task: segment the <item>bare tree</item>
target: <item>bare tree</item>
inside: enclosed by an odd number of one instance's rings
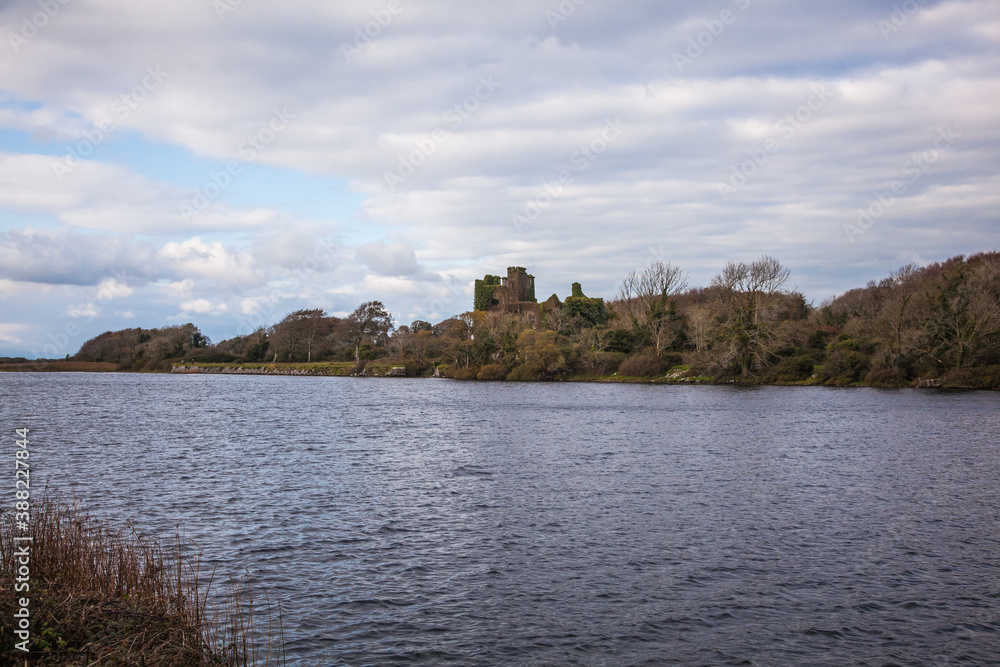
[[[570,318],[565,308],[560,304],[553,306],[549,306],[547,301],[543,306],[543,314],[544,325],[546,329],[558,332],[562,332],[570,322]]]
[[[615,305],[630,323],[633,327],[646,325],[666,313],[670,299],[687,288],[687,278],[682,270],[668,262],[654,261],[640,272],[633,270],[626,276],[620,289]]]
[[[1000,267],[992,264],[973,266],[965,262],[943,273],[937,280],[934,292],[930,296],[929,315],[924,327],[924,352],[943,366],[960,369],[974,361],[984,342],[1000,337]]]
[[[307,362],[311,362],[314,341],[318,335],[328,328],[328,322],[325,318],[325,312],[321,309],[314,309],[310,310],[300,310],[292,314],[297,316],[302,328],[304,341],[307,347]]]
[[[872,299],[879,306],[869,318],[858,316],[869,329],[870,338],[878,347],[881,365],[890,368],[898,367],[902,360],[916,348],[918,327],[925,300],[919,291],[919,268],[914,264],[907,264],[880,282],[877,288],[879,294]]]
[[[626,326],[634,330],[641,330],[647,343],[654,346],[658,355],[680,339],[683,323],[677,314],[673,299],[687,287],[687,278],[682,270],[668,262],[654,261],[640,272],[632,271],[625,278],[613,307]]]
[[[516,353],[517,347],[517,339],[522,332],[533,327],[534,319],[532,313],[490,311],[480,318],[475,329],[478,339],[486,344],[482,351],[486,354],[483,363],[496,363],[502,360],[508,354]]]
[[[690,340],[694,344],[696,352],[703,353],[707,351],[714,335],[715,319],[715,314],[709,304],[697,304],[688,307],[686,314]]]
[[[723,302],[723,324],[720,332],[723,344],[719,349],[720,355],[719,359],[723,364],[738,363],[744,377],[754,369],[764,365],[782,343],[781,328],[774,308],[783,298],[785,293],[781,291],[788,280],[790,273],[777,259],[766,255],[751,263],[728,262],[722,273],[713,279],[713,286],[719,288]]]

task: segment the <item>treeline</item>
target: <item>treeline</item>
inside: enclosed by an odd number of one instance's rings
[[[173,365],[184,361],[196,363],[261,362],[277,363],[323,361],[353,361],[360,364],[385,356],[393,329],[392,317],[380,302],[374,301],[361,305],[347,318],[329,317],[320,308],[295,311],[273,326],[260,328],[252,333],[214,344],[193,324],[152,329],[137,328],[104,333],[86,342],[71,360],[93,362],[109,362],[117,364],[120,370],[139,371],[169,371]]]
[[[134,328],[104,333],[84,343],[71,360],[85,362],[104,362],[116,364],[120,370],[143,371],[169,371],[174,361],[187,355],[198,354],[205,359],[216,355],[210,340],[193,324],[189,323],[184,325],[153,329]]]
[[[738,383],[812,383],[832,385],[912,386],[918,383],[971,388],[1000,388],[1000,252],[951,259],[924,267],[906,265],[879,282],[872,282],[814,307],[801,293],[787,288],[790,272],[775,259],[765,256],[754,262],[730,262],[708,287],[689,287],[683,270],[669,263],[655,262],[626,276],[614,300],[587,299],[577,285],[567,299],[550,298],[534,312],[504,310],[472,311],[436,324],[419,320],[397,328],[380,301],[365,303],[347,318],[328,317],[322,310],[297,310],[273,326],[211,346],[193,325],[164,329],[109,332],[85,344],[76,359],[113,361],[128,369],[162,369],[173,361],[288,362],[351,361],[359,374],[372,362],[405,366],[409,376],[441,374],[458,379],[501,380],[554,380],[574,378],[631,378]]]

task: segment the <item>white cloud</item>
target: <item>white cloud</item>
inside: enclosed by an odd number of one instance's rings
[[[4,279],[0,279],[0,295],[7,296],[26,294],[37,291],[46,292],[50,290],[47,286],[40,291],[38,285],[30,282],[26,282]]]
[[[24,212],[50,214],[62,222],[79,228],[114,233],[170,233],[182,230],[231,230],[253,228],[275,223],[283,218],[278,212],[262,207],[233,208],[224,201],[213,201],[202,210],[185,217],[180,204],[189,203],[193,196],[193,190],[180,188],[136,174],[122,166],[85,159],[74,160],[72,167],[67,167],[63,156],[54,156],[0,152],[0,206]]]
[[[180,300],[188,298],[192,291],[195,285],[195,281],[191,279],[186,279],[178,281],[164,283],[159,285],[160,290],[167,299],[172,300]]]
[[[420,295],[421,291],[418,286],[413,280],[406,278],[391,276],[383,276],[367,275],[358,287],[359,291],[363,294],[365,293],[377,295],[399,296],[403,295],[410,296]]]
[[[133,288],[115,278],[106,278],[97,285],[97,299],[102,302],[129,296],[134,292]]]
[[[229,309],[225,303],[212,303],[206,299],[199,298],[181,303],[180,305],[181,311],[185,313],[208,314],[218,315],[225,312]]]
[[[421,268],[416,258],[413,248],[403,241],[387,244],[381,240],[373,243],[364,244],[358,248],[358,257],[371,269],[383,276],[410,276],[421,272]]]
[[[264,306],[262,302],[264,300],[260,298],[247,297],[240,301],[240,312],[244,315],[254,315],[263,312]]]
[[[250,284],[258,282],[253,255],[249,250],[226,246],[217,241],[208,243],[196,236],[183,241],[168,241],[156,248],[152,243],[115,235],[84,233],[65,228],[49,231],[29,227],[0,234],[0,276],[9,280],[55,284],[95,285],[109,298],[128,296],[130,287],[117,276],[129,276],[143,282],[165,278],[202,278],[229,284]]]
[[[77,318],[93,318],[100,314],[100,311],[94,303],[85,303],[66,307],[65,313],[70,317]]]
[[[27,328],[24,324],[18,323],[0,323],[0,343],[11,345],[17,345],[23,342],[18,336],[18,333],[25,330]]]
[[[148,275],[151,248],[144,242],[128,242],[126,238],[99,234],[84,234],[64,228],[51,231],[29,227],[0,233],[0,276],[18,281],[52,284],[96,284],[103,277],[120,271]]]
[[[159,257],[171,264],[178,273],[198,276],[224,282],[240,283],[254,280],[252,256],[246,251],[226,249],[221,242],[205,243],[200,237],[194,237],[182,242],[169,242],[163,245],[158,253]]]

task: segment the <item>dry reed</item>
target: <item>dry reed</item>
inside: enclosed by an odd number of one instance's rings
[[[209,604],[213,575],[203,576],[200,554],[191,555],[177,536],[168,548],[138,533],[132,525],[114,526],[90,516],[78,506],[56,498],[33,496],[28,533],[16,529],[13,512],[0,508],[0,651],[0,664],[185,666],[212,665],[239,666],[284,664],[280,623],[275,623],[265,593],[265,605],[254,600],[251,583],[235,583],[221,605]],[[31,535],[30,592],[15,593],[15,535]],[[15,603],[20,596],[30,598],[31,637],[28,655],[15,649],[14,621]],[[267,618],[266,627],[259,627],[257,616],[263,612]]]

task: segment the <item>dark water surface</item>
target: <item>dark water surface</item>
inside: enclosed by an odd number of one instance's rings
[[[150,534],[171,534],[177,525],[224,571],[238,575],[247,570],[281,600],[291,665],[462,664],[947,665],[1000,663],[1000,394],[857,389],[458,383],[448,381],[270,377],[0,373],[1,428],[31,427],[34,489],[44,480],[101,514],[130,519]]]

